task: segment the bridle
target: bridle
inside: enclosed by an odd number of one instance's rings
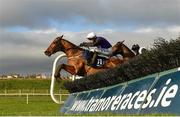
[[[52,54],[56,53],[61,47],[61,45],[58,45],[62,43],[60,43],[58,44],[58,40],[54,40],[57,41],[52,43],[54,44],[50,45],[49,49],[52,51]],[[52,45],[55,44],[56,47],[54,48],[53,49]]]

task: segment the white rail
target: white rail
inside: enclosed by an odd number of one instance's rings
[[[52,99],[55,103],[60,104],[61,103],[55,96],[54,92],[55,80],[54,74],[55,74],[56,67],[58,60],[64,57],[66,57],[66,54],[62,54],[57,57],[56,58],[54,61],[53,66],[51,80],[50,93]]]
[[[0,93],[0,96],[25,96],[26,98],[26,104],[30,104],[29,103],[30,96],[48,96],[51,94],[41,93]],[[59,96],[59,103],[62,104],[66,101],[62,100],[62,96],[67,96],[70,94],[55,94],[53,95]]]
[[[41,93],[10,93],[4,94],[6,93],[0,93],[0,96],[23,96],[28,94],[30,96],[48,96],[51,94]],[[55,94],[53,95],[60,96],[69,96],[69,94],[65,93],[63,94]]]

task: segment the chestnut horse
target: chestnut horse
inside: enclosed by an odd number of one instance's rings
[[[61,36],[56,38],[50,45],[44,53],[48,56],[50,57],[51,55],[56,53],[56,52],[60,51],[64,52],[67,56],[67,61],[68,65],[66,64],[62,64],[60,65],[56,68],[55,77],[58,78],[60,77],[60,73],[61,69],[63,69],[73,75],[85,76],[96,73],[97,72],[104,70],[108,68],[112,68],[118,65],[118,64],[122,64],[124,61],[118,58],[111,57],[110,59],[106,60],[105,64],[101,67],[103,68],[96,68],[89,66],[86,64],[86,60],[83,55],[84,49],[83,49],[68,41],[64,39],[63,40],[63,35]],[[134,53],[129,52],[131,54],[129,55],[128,55],[128,50],[127,48],[123,48],[123,44],[126,47],[123,43],[124,42],[119,42],[114,46],[112,48],[113,54],[124,54],[125,58],[131,58],[132,56],[133,58]],[[131,55],[132,53],[133,55]]]

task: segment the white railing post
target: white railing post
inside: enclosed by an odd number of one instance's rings
[[[60,93],[59,97],[60,95],[60,103],[62,103],[62,95]]]
[[[19,96],[21,96],[22,92],[23,91],[19,90]]]
[[[29,101],[29,97],[27,92],[26,97],[26,103],[27,105]]]
[[[5,97],[7,93],[7,92],[6,88],[4,94],[5,92]]]
[[[57,57],[56,58],[54,61],[53,66],[51,80],[50,93],[52,99],[55,103],[60,104],[60,101],[57,99],[56,98],[54,94],[55,78],[54,76],[56,68],[56,63],[57,65],[58,60],[64,57],[66,57],[66,54],[62,54]]]

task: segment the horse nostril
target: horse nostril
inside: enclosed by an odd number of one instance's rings
[[[45,51],[44,54],[48,55],[50,53],[47,51]]]
[[[51,53],[50,52],[46,50],[44,53],[46,55],[50,57],[51,55]]]

